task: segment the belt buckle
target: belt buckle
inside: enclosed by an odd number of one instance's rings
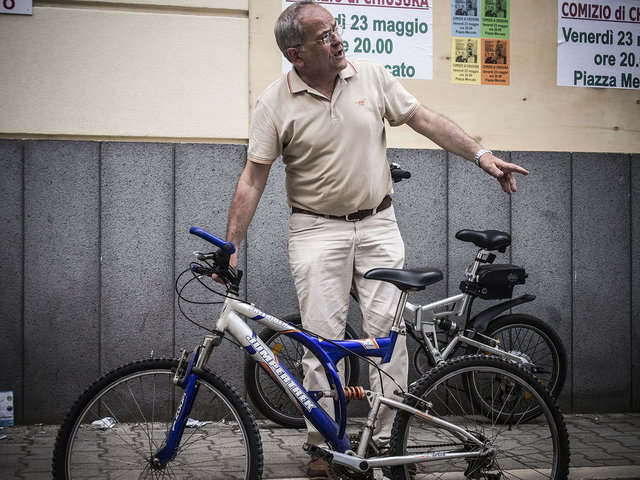
[[[360,212],[358,211],[345,215],[345,221],[352,222],[356,222],[361,220]],[[357,218],[351,218],[349,217],[353,215],[357,216],[355,217]]]

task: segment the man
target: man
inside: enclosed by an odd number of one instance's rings
[[[507,14],[506,9],[507,11],[506,0],[496,0],[495,8],[489,5],[485,13],[485,16],[490,17],[502,18],[506,18]]]
[[[485,58],[485,63],[490,64],[503,64],[503,65],[507,63],[506,58],[506,47],[503,41],[497,40],[495,43],[495,51],[490,52],[486,59]],[[494,43],[491,41],[487,41],[489,42]]]
[[[293,66],[291,71],[269,87],[257,101],[250,133],[247,164],[240,177],[230,209],[227,240],[238,246],[244,237],[264,189],[272,163],[281,155],[286,167],[286,194],[292,212],[289,223],[288,252],[291,270],[298,295],[303,326],[325,338],[344,337],[350,287],[358,291],[365,335],[372,337],[388,334],[399,292],[391,284],[363,279],[364,272],[375,267],[401,268],[404,263],[404,248],[391,203],[392,183],[386,158],[385,119],[393,126],[405,123],[449,151],[476,162],[487,172],[497,178],[506,193],[516,190],[514,172],[526,174],[524,169],[496,158],[450,121],[421,105],[381,66],[369,61],[347,61],[340,35],[341,29],[328,11],[310,0],[304,0],[288,7],[280,16],[274,29],[279,48]],[[392,361],[380,367],[389,375],[379,375],[375,369],[370,374],[371,389],[390,395],[400,387],[407,390],[407,357],[405,337],[400,337]],[[317,391],[325,386],[321,365],[313,358],[304,357],[305,385]],[[373,438],[381,448],[388,443],[394,412],[387,410],[382,413]],[[308,464],[309,478],[323,478],[327,475],[324,461],[317,459]],[[318,433],[310,429],[307,441],[317,444],[323,442]],[[230,264],[237,265],[237,259],[234,254]]]
[[[456,62],[461,63],[477,63],[477,55],[475,54],[476,48],[474,41],[468,40],[465,53],[456,57]]]
[[[473,0],[467,0],[465,8],[458,8],[456,11],[456,15],[463,16],[477,16],[477,10],[475,7],[475,1]]]

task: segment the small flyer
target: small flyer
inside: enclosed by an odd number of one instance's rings
[[[481,35],[484,39],[486,37],[495,38],[504,38],[506,39],[510,37],[510,21],[509,0],[484,0],[482,6]]]
[[[480,50],[479,46],[480,42],[480,38],[466,38],[454,37],[452,40],[452,65],[451,82],[459,84],[481,84],[481,78],[480,61],[479,54]]]
[[[480,27],[481,23],[478,5],[481,0],[452,0],[451,8],[452,22],[452,36],[457,37],[480,37],[481,32]]]
[[[510,85],[510,63],[509,59],[510,51],[510,7],[509,0],[451,0],[452,37],[451,58],[451,82],[458,84],[497,85]]]
[[[509,40],[491,39],[482,39],[482,85],[509,85],[510,81],[509,58],[508,54],[509,48]]]
[[[0,427],[10,427],[14,426],[14,418],[13,391],[2,391],[0,394]]]

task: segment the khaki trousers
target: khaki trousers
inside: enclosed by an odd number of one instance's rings
[[[388,335],[397,306],[400,291],[390,283],[364,279],[364,273],[373,268],[402,268],[404,264],[404,245],[397,224],[393,206],[357,222],[351,222],[298,213],[292,214],[289,221],[288,252],[291,270],[297,291],[303,327],[327,339],[344,339],[351,287],[357,291],[362,315],[364,337],[382,337]],[[380,374],[373,366],[369,371],[370,388],[391,397],[398,388],[407,389],[408,356],[405,335],[398,338],[391,361],[380,368],[389,375]],[[305,373],[304,387],[313,390],[329,389],[322,366],[315,357],[307,352],[302,360]],[[382,447],[388,444],[395,412],[383,406],[380,412],[374,435],[374,441]],[[322,436],[308,423],[308,443],[319,444],[323,442]],[[334,414],[332,400],[322,399],[321,404],[330,414]]]

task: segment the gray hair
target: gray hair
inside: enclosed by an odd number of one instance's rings
[[[301,0],[286,8],[280,15],[275,25],[274,32],[277,44],[285,58],[290,61],[287,51],[288,48],[299,46],[304,43],[304,30],[300,22],[300,11],[304,8],[310,5],[314,5],[314,0]]]

